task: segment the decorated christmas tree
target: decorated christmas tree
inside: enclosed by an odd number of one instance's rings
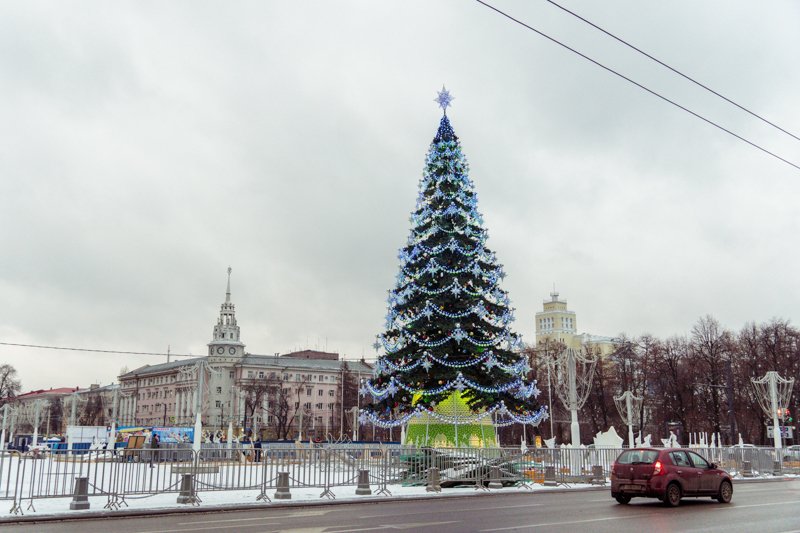
[[[452,98],[444,87],[437,99],[444,112],[437,132],[428,152],[415,210],[411,216],[411,232],[406,245],[399,252],[400,267],[395,288],[390,291],[384,334],[378,335],[375,348],[383,351],[376,362],[373,379],[363,381],[360,394],[372,396],[372,402],[361,410],[361,422],[384,427],[395,427],[424,419],[426,424],[425,444],[429,444],[440,430],[428,431],[427,425],[433,420],[451,429],[444,435],[456,434],[455,443],[460,444],[467,435],[457,438],[459,426],[482,432],[487,421],[493,425],[526,424],[536,425],[547,417],[546,407],[539,408],[535,400],[539,393],[535,383],[528,380],[529,366],[518,350],[522,339],[509,328],[514,318],[507,293],[499,285],[505,275],[493,252],[485,246],[487,238],[466,160],[446,114]]]

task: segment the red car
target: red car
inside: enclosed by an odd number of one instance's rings
[[[679,448],[668,449],[638,448],[623,451],[613,464],[611,472],[611,495],[621,504],[628,504],[633,497],[644,497],[657,498],[669,506],[678,506],[682,497],[689,496],[696,497],[709,496],[723,503],[730,503],[733,492],[732,480],[729,474],[693,451]]]

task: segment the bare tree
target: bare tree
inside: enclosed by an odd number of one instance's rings
[[[581,418],[589,420],[592,427],[593,433],[604,431],[612,424],[617,424],[617,414],[613,404],[614,376],[614,366],[611,360],[600,357],[598,353],[589,396],[581,411]]]
[[[21,383],[17,377],[17,371],[11,364],[2,364],[0,367],[0,406],[1,406],[8,402],[12,401],[21,389]]]
[[[698,391],[701,401],[700,406],[703,410],[711,431],[715,433],[720,432],[722,391],[724,387],[724,363],[732,356],[731,352],[733,347],[732,337],[730,333],[722,328],[717,320],[707,315],[698,320],[691,330],[690,345],[690,353],[693,364],[698,372],[696,376],[698,387]]]
[[[359,386],[357,376],[352,371],[347,361],[343,360],[340,367],[340,386],[337,392],[337,399],[336,406],[339,419],[335,425],[338,426],[340,439],[352,434],[352,418],[350,415],[350,410],[359,404],[358,390]]]
[[[244,397],[244,406],[245,410],[244,414],[243,427],[248,427],[247,423],[248,417],[251,421],[251,428],[257,416],[261,414],[263,409],[264,400],[268,398],[269,392],[269,380],[264,378],[258,378],[240,385],[240,389]]]
[[[49,407],[50,426],[54,432],[60,433],[65,430],[66,425],[64,421],[63,412],[63,403],[61,398],[54,397],[49,399]]]
[[[670,426],[677,423],[680,429],[676,428],[679,439],[683,440],[683,434],[693,430],[690,420],[694,421],[694,378],[688,358],[688,344],[685,338],[673,337],[661,343],[654,356],[653,365],[654,371],[651,378],[651,384],[655,401],[652,405],[653,417],[657,427],[666,432]]]
[[[267,387],[267,412],[268,416],[267,421],[267,425],[278,440],[287,440],[289,436],[289,431],[294,417],[290,399],[292,395],[290,388],[284,386],[283,382],[279,380],[270,380]]]
[[[101,393],[92,393],[89,396],[79,416],[78,425],[105,425],[104,404]]]

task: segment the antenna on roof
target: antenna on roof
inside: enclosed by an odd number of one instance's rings
[[[170,345],[168,345],[167,352],[167,363],[171,362],[170,361]]]

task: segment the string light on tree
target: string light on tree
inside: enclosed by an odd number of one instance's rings
[[[508,295],[500,286],[505,274],[494,253],[486,247],[487,235],[468,165],[446,112],[454,98],[444,86],[435,99],[443,111],[438,130],[428,152],[414,212],[410,216],[411,230],[405,246],[398,251],[400,266],[393,290],[389,291],[385,330],[373,344],[380,353],[372,378],[364,382],[360,392],[374,401],[362,409],[360,420],[383,427],[396,427],[422,417],[449,424],[468,425],[491,420],[494,425],[523,424],[535,425],[548,417],[546,408],[537,406],[538,387],[526,378],[530,369],[517,350],[521,345],[521,337],[509,329],[514,318]],[[454,406],[446,413],[445,405]]]

